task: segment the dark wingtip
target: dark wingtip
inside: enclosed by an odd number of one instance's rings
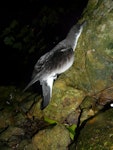
[[[23,92],[25,92],[31,85],[35,83],[35,81],[34,83],[32,79],[29,84],[23,89]]]
[[[27,85],[23,90],[22,92],[24,93],[30,86],[31,85]]]

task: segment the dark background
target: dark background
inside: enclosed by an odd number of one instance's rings
[[[24,87],[28,81],[29,82],[34,65],[41,55],[50,50],[61,40],[65,37],[72,25],[76,23],[79,18],[80,18],[84,8],[86,7],[88,0],[31,0],[14,0],[16,1],[9,0],[9,1],[5,0],[0,3],[0,85],[14,85],[18,87]]]

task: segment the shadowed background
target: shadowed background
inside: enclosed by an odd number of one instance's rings
[[[71,1],[59,0],[55,1],[51,0],[25,0],[9,1],[5,0],[1,2],[0,7],[0,62],[1,74],[0,83],[2,85],[11,85],[22,86],[29,82],[34,65],[41,55],[50,50],[61,40],[65,37],[72,25],[75,24],[80,17],[84,8],[87,4],[87,0],[81,1],[83,0],[69,0]]]

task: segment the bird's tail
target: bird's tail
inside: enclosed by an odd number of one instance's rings
[[[43,81],[42,85],[43,99],[42,103],[41,104],[41,110],[43,110],[49,103],[51,97],[50,92],[50,88],[45,81],[44,83]]]
[[[42,90],[43,96],[43,100],[41,104],[41,108],[42,110],[49,104],[52,94],[52,90],[53,82],[54,78],[50,78],[46,81],[44,81],[40,84],[42,84]]]

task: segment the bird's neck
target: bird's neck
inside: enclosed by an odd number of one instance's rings
[[[74,51],[77,45],[77,43],[82,31],[82,27],[79,31],[78,33],[77,31],[77,33],[72,30],[69,32],[66,38],[67,44],[71,46],[69,47],[72,47],[73,51]]]

